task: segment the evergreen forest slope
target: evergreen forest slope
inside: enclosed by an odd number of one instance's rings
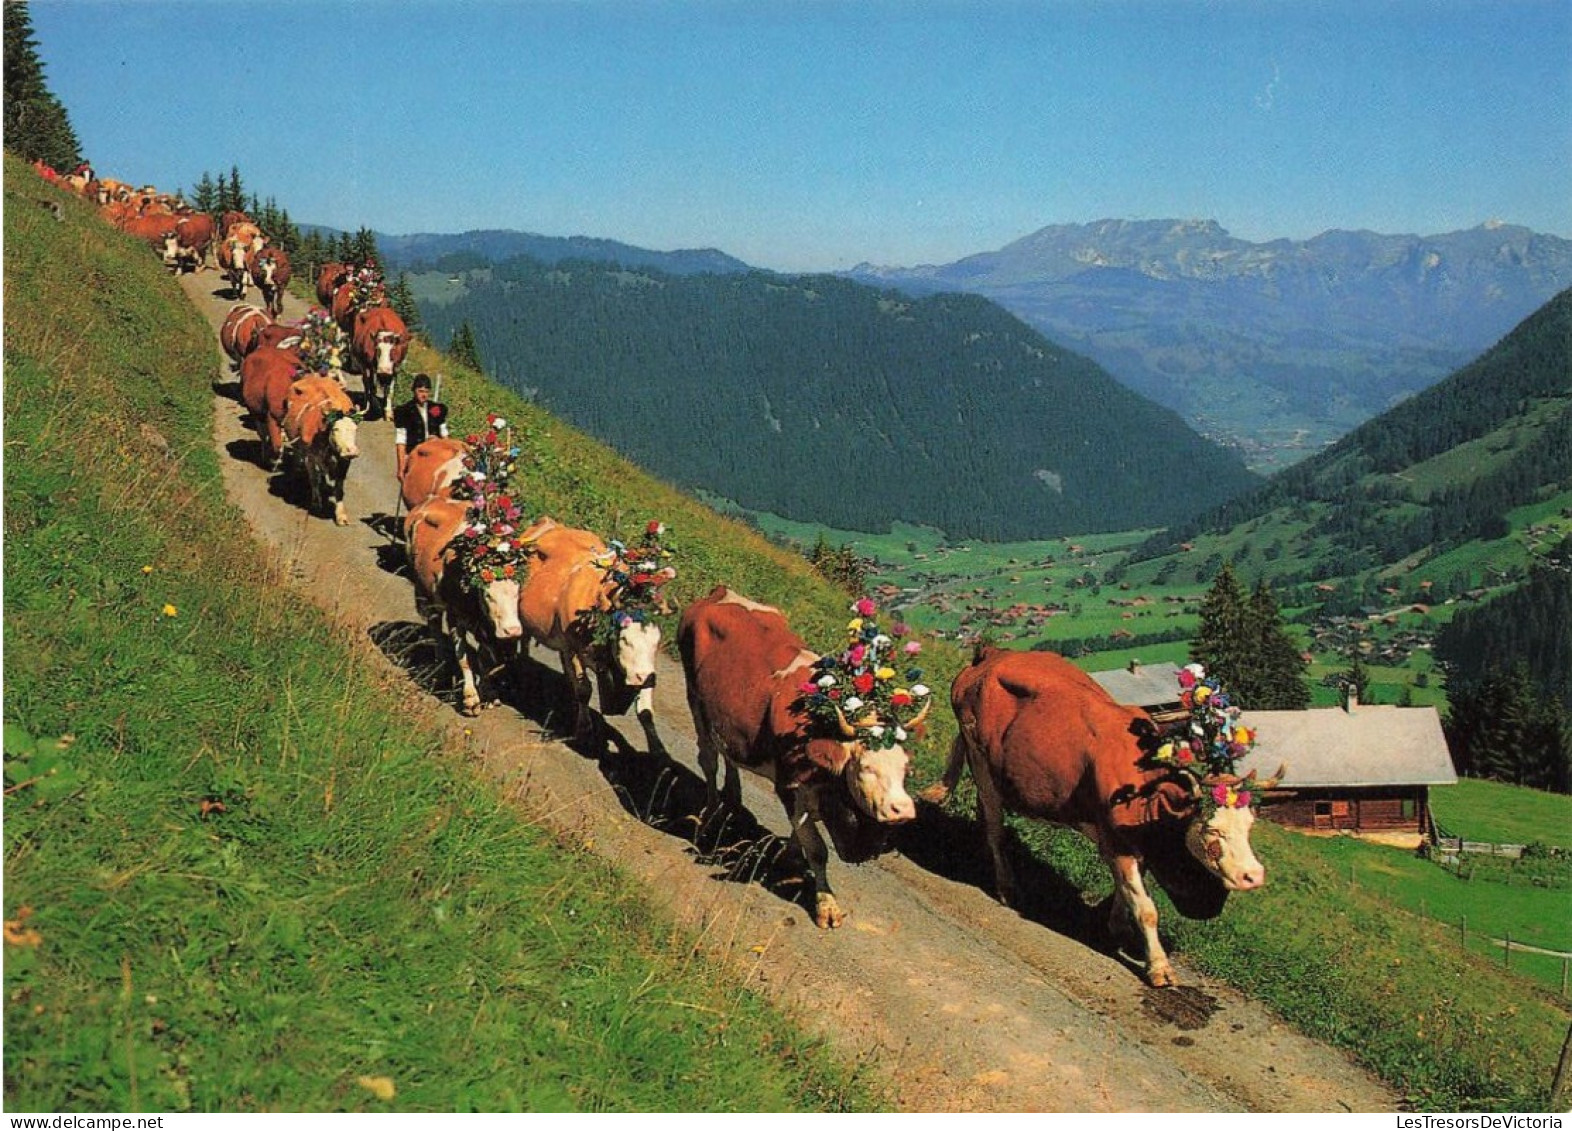
[[[829,276],[787,278],[762,272],[682,277],[599,262],[516,259],[439,281],[451,290],[433,302],[429,278],[414,287],[426,325],[439,343],[468,322],[485,363],[501,380],[680,486],[705,489],[755,509],[843,528],[878,530],[898,520],[939,527],[955,536],[1003,540],[1167,525],[1256,485],[1239,459],[1198,436],[1173,413],[1127,390],[1092,363],[1050,342],[989,301],[955,294],[915,300]]]

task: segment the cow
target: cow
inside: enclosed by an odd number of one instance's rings
[[[205,264],[214,236],[213,219],[205,213],[198,212],[185,215],[177,219],[175,231],[177,240],[176,260],[180,267],[189,265],[192,271],[200,271]]]
[[[409,349],[410,335],[402,318],[390,307],[378,305],[358,310],[351,323],[350,348],[351,365],[361,373],[367,400],[368,418],[375,420],[382,416],[390,398],[394,378]]]
[[[156,213],[152,215],[126,214],[114,219],[115,226],[152,247],[159,255],[166,266],[174,266],[178,243],[175,231],[175,217]]]
[[[255,349],[240,362],[241,400],[252,415],[252,422],[263,444],[263,466],[275,471],[281,463],[283,451],[283,430],[288,394],[300,372],[301,358],[296,350],[270,346]]]
[[[236,237],[227,237],[217,246],[216,257],[219,268],[223,271],[230,286],[232,297],[239,301],[244,301],[250,280],[249,271],[249,258],[252,252],[250,241]]]
[[[916,807],[904,784],[910,757],[900,744],[875,747],[861,727],[842,718],[835,733],[829,733],[801,707],[802,683],[819,659],[790,628],[782,613],[718,586],[706,597],[692,603],[681,617],[678,639],[698,748],[712,806],[717,798],[716,778],[721,758],[726,760],[725,801],[732,807],[740,806],[739,766],[771,781],[788,814],[794,839],[806,859],[814,892],[814,920],[821,929],[839,927],[845,919],[827,878],[828,851],[816,825],[823,821],[841,858],[853,863],[881,851],[889,830],[916,817]]]
[[[324,511],[324,503],[331,503],[335,525],[346,526],[349,522],[344,502],[344,487],[350,462],[358,456],[357,423],[354,404],[338,382],[328,377],[309,375],[294,380],[286,397],[283,430],[289,442],[289,450],[305,474],[313,511]]]
[[[654,724],[653,697],[661,633],[658,625],[640,610],[623,609],[622,588],[610,568],[615,559],[604,542],[593,533],[561,525],[545,516],[520,535],[529,557],[519,596],[520,619],[527,643],[536,641],[557,653],[574,700],[573,732],[576,742],[593,739],[596,727],[589,705],[592,672],[599,687],[602,715],[622,714],[634,704],[651,754],[665,754]],[[604,634],[597,630],[603,617],[608,627]]]
[[[220,344],[236,369],[245,356],[258,346],[263,330],[276,324],[266,311],[252,304],[236,304],[230,310],[220,328],[219,336]]]
[[[352,275],[334,291],[329,308],[332,317],[347,336],[353,336],[355,320],[361,311],[375,307],[384,307],[388,305],[385,289],[380,282],[362,282]]]
[[[417,506],[405,519],[405,537],[408,557],[416,578],[417,608],[424,613],[433,631],[451,644],[462,684],[461,713],[477,715],[483,702],[474,668],[485,665],[490,647],[517,641],[522,632],[518,614],[519,583],[516,577],[495,573],[488,580],[461,558],[463,549],[453,544],[476,518],[471,502],[435,497]]]
[[[431,497],[451,497],[452,484],[465,472],[465,458],[469,450],[464,441],[440,437],[433,437],[420,443],[409,452],[403,477],[400,483],[401,502],[410,511]]]
[[[288,255],[279,247],[264,247],[253,253],[249,266],[249,274],[262,291],[268,312],[276,319],[282,315],[284,294],[291,276],[291,265]]]
[[[331,309],[335,292],[349,277],[353,269],[344,263],[330,262],[322,265],[318,272],[316,282],[316,294],[320,305],[326,309]]]
[[[1009,906],[1017,891],[1002,840],[1005,810],[1075,828],[1094,841],[1116,884],[1109,920],[1110,933],[1120,934],[1124,916],[1135,926],[1144,945],[1146,979],[1155,987],[1176,985],[1176,975],[1158,937],[1156,909],[1142,882],[1143,864],[1155,874],[1183,915],[1205,918],[1219,914],[1229,891],[1250,891],[1265,884],[1265,870],[1251,848],[1249,834],[1255,818],[1247,799],[1243,806],[1206,804],[1202,778],[1154,762],[1149,755],[1159,740],[1156,728],[1145,711],[1119,704],[1087,674],[1057,654],[981,647],[953,682],[951,700],[960,727],[940,782],[919,794],[925,800],[941,804],[957,784],[965,764],[972,770],[1000,899]]]

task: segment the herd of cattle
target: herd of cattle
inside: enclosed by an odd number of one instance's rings
[[[1203,918],[1219,913],[1228,893],[1261,887],[1265,871],[1249,846],[1254,814],[1241,780],[1172,761],[1156,764],[1146,755],[1158,730],[1144,711],[1118,704],[1084,672],[1052,653],[985,649],[956,677],[950,695],[959,728],[941,781],[918,796],[941,804],[970,767],[1001,899],[1009,904],[1016,889],[1005,849],[1003,817],[1009,811],[1074,827],[1093,840],[1116,882],[1109,930],[1133,926],[1145,950],[1145,975],[1154,986],[1174,984],[1174,972],[1158,938],[1156,909],[1142,882],[1143,867],[1155,873],[1182,913]],[[652,613],[669,612],[658,589],[674,572],[661,566],[653,522],[645,545],[629,549],[545,517],[526,523],[507,494],[506,475],[482,472],[514,456],[503,421],[491,417],[483,435],[427,440],[411,450],[400,486],[404,539],[420,612],[454,654],[467,715],[481,708],[483,680],[539,643],[558,654],[572,691],[575,737],[595,737],[604,721],[589,709],[592,674],[598,682],[602,715],[635,709],[652,754],[665,755],[655,727],[653,696],[660,631]],[[826,661],[793,631],[782,613],[720,586],[682,611],[678,644],[710,805],[741,806],[739,767],[773,784],[810,871],[817,925],[837,927],[845,917],[830,886],[822,824],[842,859],[856,861],[882,850],[893,828],[919,818],[905,783],[911,758],[900,742],[869,742],[865,720],[830,730],[803,709],[804,678]],[[357,425],[365,414],[345,390],[335,344],[301,340],[314,326],[278,322],[290,265],[245,216],[227,216],[215,246],[212,221],[150,191],[92,180],[74,188],[98,200],[115,225],[148,241],[170,266],[202,268],[212,247],[237,300],[219,332],[272,470],[286,462],[306,476],[314,510],[331,506],[335,522],[344,525],[343,479],[358,453]],[[364,377],[366,409],[379,416],[408,345],[408,333],[372,277],[347,265],[329,264],[318,274],[317,297],[349,344],[346,364]],[[264,288],[265,308],[243,303],[248,280]]]

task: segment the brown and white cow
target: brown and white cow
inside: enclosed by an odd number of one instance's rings
[[[176,251],[177,267],[183,269],[188,266],[194,271],[200,271],[205,264],[214,236],[214,225],[211,217],[207,213],[196,212],[180,216],[177,221],[175,230],[177,246]]]
[[[1182,913],[1195,918],[1218,915],[1229,892],[1261,888],[1266,876],[1249,843],[1254,814],[1250,808],[1205,806],[1199,779],[1160,768],[1142,768],[1157,731],[1147,713],[1118,703],[1084,672],[1057,654],[983,648],[953,682],[951,699],[960,728],[941,782],[920,794],[925,801],[942,802],[958,782],[964,763],[971,767],[1002,903],[1015,900],[1015,881],[1003,846],[1003,816],[1008,811],[1073,827],[1091,839],[1114,876],[1115,889],[1109,931],[1120,933],[1122,912],[1128,914],[1144,942],[1147,978],[1153,986],[1175,985],[1175,974],[1158,938],[1156,908],[1143,883],[1142,865],[1152,870]]]
[[[814,918],[821,928],[839,927],[845,918],[827,879],[828,851],[816,823],[824,823],[841,858],[853,863],[882,850],[889,830],[915,817],[915,804],[904,786],[910,757],[900,744],[875,749],[850,724],[829,735],[799,706],[804,678],[820,656],[808,650],[778,610],[755,603],[721,586],[688,607],[680,621],[679,644],[696,732],[699,757],[713,804],[720,759],[726,759],[725,799],[729,805],[740,806],[740,767],[771,781],[788,814],[795,841],[805,856],[814,887]]]
[[[395,376],[409,349],[410,337],[405,321],[390,307],[378,305],[357,310],[352,321],[350,354],[352,367],[361,373],[367,400],[368,418],[379,420],[387,406]]]
[[[232,297],[238,301],[244,301],[250,280],[249,269],[249,258],[252,253],[251,241],[236,237],[227,237],[216,246],[216,262],[230,285]]]
[[[283,423],[287,411],[286,404],[289,392],[300,371],[301,359],[296,350],[264,345],[254,350],[240,362],[241,400],[252,415],[252,422],[263,444],[263,465],[271,470],[280,466],[284,447]]]
[[[262,291],[268,312],[276,319],[282,315],[284,294],[291,277],[291,264],[288,256],[281,248],[266,246],[253,252],[249,266],[249,272],[253,280]]]
[[[526,637],[556,652],[574,697],[574,739],[582,741],[594,737],[595,721],[590,709],[591,673],[596,677],[602,715],[620,715],[636,704],[636,717],[644,730],[650,754],[665,753],[654,724],[653,699],[661,632],[655,621],[620,608],[620,592],[608,566],[613,558],[605,542],[589,531],[567,527],[548,517],[540,519],[520,536],[530,555],[520,591],[520,618]],[[611,642],[596,639],[596,621],[603,616],[610,618],[616,634]]]
[[[451,645],[462,683],[462,714],[477,715],[482,703],[481,686],[475,670],[479,666],[483,672],[494,647],[519,640],[522,632],[518,614],[519,583],[516,578],[498,578],[478,585],[460,560],[453,541],[474,517],[470,503],[435,497],[417,506],[405,519],[405,535],[409,561],[415,573],[418,609],[423,612],[432,628]]]
[[[309,374],[293,382],[286,397],[283,430],[289,442],[289,450],[304,472],[309,487],[312,510],[322,512],[330,503],[335,525],[345,526],[349,523],[344,501],[344,487],[351,461],[358,456],[356,407],[340,384],[330,377]]]
[[[334,295],[339,287],[352,275],[352,268],[344,263],[329,262],[322,265],[318,272],[316,280],[316,294],[320,305],[325,309],[331,310]]]
[[[263,330],[275,323],[265,310],[252,304],[235,304],[227,314],[219,332],[220,344],[237,369],[244,357],[257,347]]]
[[[468,445],[459,440],[441,437],[432,437],[420,443],[408,453],[404,475],[400,483],[401,500],[407,510],[412,510],[428,499],[434,497],[451,497],[452,484],[465,472],[465,458],[469,451]]]

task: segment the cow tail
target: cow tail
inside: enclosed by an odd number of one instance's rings
[[[948,798],[958,783],[966,762],[966,750],[964,737],[958,733],[952,743],[948,761],[941,779],[935,784],[920,792],[918,796],[924,801],[942,805]]]

